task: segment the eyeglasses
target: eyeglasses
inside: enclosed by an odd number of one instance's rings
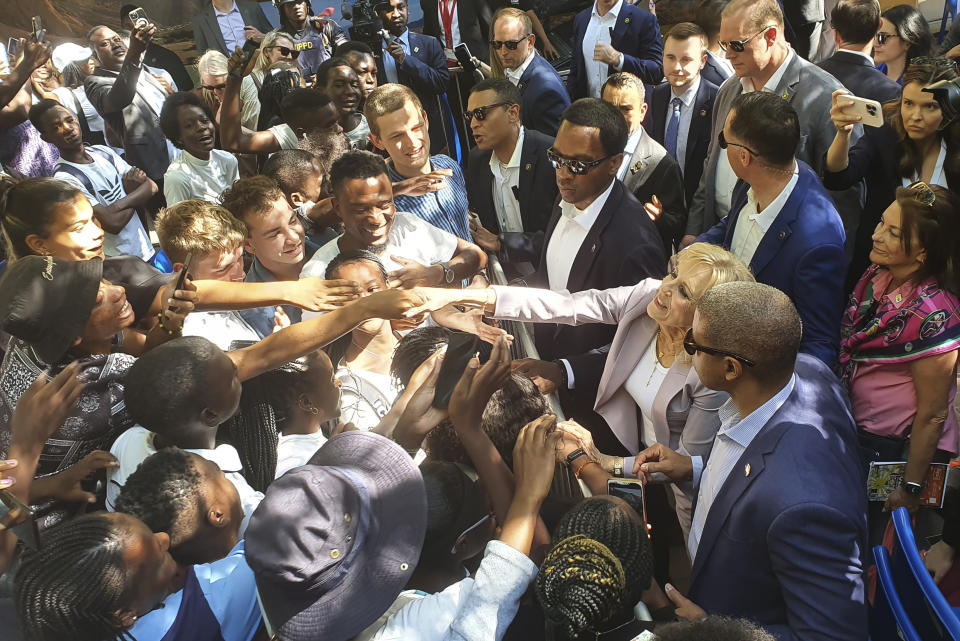
[[[889,39],[900,37],[896,34],[894,34],[883,32],[878,32],[875,37],[877,44],[884,45]]]
[[[467,125],[469,126],[474,117],[477,121],[484,121],[487,116],[487,111],[497,107],[512,105],[514,103],[506,102],[502,102],[479,107],[473,110],[468,110],[464,111],[463,115]]]
[[[774,27],[776,25],[771,25],[765,27],[760,31],[746,39],[737,41],[719,41],[719,45],[722,50],[725,51],[729,48],[736,52],[743,52],[745,49],[745,45],[761,34]]]
[[[295,60],[300,56],[300,50],[294,49],[289,48],[285,46],[274,46],[267,47],[264,49],[278,49],[281,55],[286,57],[290,57]]]
[[[729,146],[733,146],[742,148],[746,150],[751,154],[756,157],[760,157],[760,154],[754,151],[745,145],[738,143],[727,141],[725,137],[724,133],[721,129],[718,136],[718,143],[721,149],[725,149]]]
[[[585,174],[605,161],[613,157],[612,155],[592,161],[583,161],[572,159],[568,159],[561,156],[552,148],[547,150],[547,156],[549,161],[556,171],[566,167],[572,174],[579,176]]]
[[[488,41],[492,49],[497,50],[505,46],[509,50],[513,51],[517,49],[519,44],[527,39],[529,35],[516,40],[502,41],[494,40]]]
[[[713,356],[728,357],[733,358],[738,361],[749,367],[755,366],[755,362],[751,360],[731,352],[715,348],[703,346],[696,343],[693,337],[693,331],[691,327],[684,336],[683,347],[685,352],[689,355],[693,356],[698,352],[702,352]]]
[[[217,85],[201,85],[201,88],[208,91],[223,91],[226,86],[225,82]]]
[[[921,204],[927,207],[933,207],[936,201],[936,197],[935,193],[929,185],[922,181],[917,181],[909,186],[908,189],[912,191],[914,195]]]

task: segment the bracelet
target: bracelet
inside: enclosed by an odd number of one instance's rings
[[[623,474],[624,468],[624,458],[619,456],[615,458],[614,467],[614,476],[622,478],[625,475]]]
[[[576,469],[575,474],[576,478],[580,480],[581,476],[582,470],[591,464],[600,465],[596,461],[588,460]]]
[[[566,458],[566,463],[569,467],[573,463],[576,458],[586,455],[586,452],[582,448],[578,448],[569,454]]]
[[[172,336],[181,334],[183,329],[183,324],[178,330],[172,330],[168,328],[164,325],[162,320],[163,312],[158,312],[158,326]]]

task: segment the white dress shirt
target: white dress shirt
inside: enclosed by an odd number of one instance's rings
[[[672,101],[675,97],[681,100],[680,112],[680,120],[677,135],[677,161],[682,175],[685,167],[687,142],[694,109],[694,104],[702,76],[698,75],[690,86],[678,97],[671,88],[664,128],[664,140],[666,140],[666,132],[672,113]]]
[[[634,133],[629,136],[624,152],[623,158],[617,177],[620,181],[624,181],[626,177],[633,156],[639,143],[642,138],[644,130],[642,124]]]
[[[396,62],[392,55],[384,51],[382,56],[385,75],[389,83],[398,83],[399,80]],[[405,54],[410,56],[409,33],[409,29],[407,29],[400,35],[394,39],[399,42]]]
[[[742,419],[733,400],[729,400],[717,410],[721,424],[714,441],[707,467],[703,469],[702,457],[693,457],[694,477],[694,486],[700,485],[688,540],[688,550],[691,560],[694,560],[711,506],[745,451],[767,423],[786,401],[795,387],[797,375],[793,375],[787,385],[765,403]],[[746,475],[750,470],[743,468]]]
[[[560,200],[561,215],[549,240],[546,252],[546,263],[549,286],[550,290],[566,290],[570,270],[584,240],[606,202],[613,188],[614,180],[607,189],[583,210],[577,209],[575,205]]]
[[[931,178],[928,183],[930,185],[937,185],[949,190],[944,171],[944,164],[947,151],[946,142],[942,139],[940,149]],[[912,178],[903,177],[901,180],[902,186],[907,187],[920,180],[919,176],[915,171]]]
[[[738,217],[731,243],[731,251],[746,264],[750,264],[757,248],[768,230],[789,198],[798,182],[799,171],[795,162],[792,178],[774,200],[770,202],[764,210],[758,213],[756,195],[751,187],[747,193],[747,202],[743,207]]]
[[[458,17],[458,8],[454,0],[438,0],[438,17],[440,32],[440,38],[441,44],[446,50],[446,36],[441,7],[445,8],[452,5],[453,6],[451,27],[452,35],[452,39],[454,47],[462,43]],[[475,56],[479,52],[470,52]]]
[[[594,59],[594,53],[595,45],[599,43],[611,45],[611,32],[615,27],[619,12],[623,4],[623,0],[619,0],[610,11],[601,17],[598,13],[596,0],[594,3],[591,15],[582,44],[582,48],[589,93],[591,97],[600,98],[602,86],[608,76],[608,64]],[[621,53],[619,61],[615,68],[621,71],[623,64],[623,57]]]
[[[653,404],[664,380],[669,372],[669,368],[663,366],[657,356],[657,340],[652,340],[634,369],[624,384],[624,388],[627,392],[633,398],[640,410],[642,422],[641,427],[641,439],[644,447],[649,447],[658,442],[652,418]]]
[[[721,150],[718,160],[715,183],[716,216],[720,220],[729,213],[732,197],[732,193],[737,181],[737,177],[733,171],[725,152]],[[794,55],[793,49],[788,49],[788,54],[779,67],[763,87],[764,91],[775,93],[777,87]],[[749,93],[755,90],[752,80],[748,78],[740,78],[743,93]]]
[[[525,134],[521,126],[512,156],[506,165],[500,162],[495,152],[491,154],[489,163],[493,179],[491,187],[494,207],[501,232],[524,232],[523,225],[518,201],[513,191],[519,188],[519,180],[522,148]]]
[[[510,82],[516,86],[518,86],[523,75],[537,54],[535,49],[531,48],[530,54],[524,62],[514,70],[504,69],[505,76]]]

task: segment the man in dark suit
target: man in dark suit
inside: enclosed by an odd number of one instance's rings
[[[795,151],[801,138],[797,113],[790,104],[767,92],[753,92],[737,97],[728,115],[720,144],[740,182],[735,190],[729,215],[696,240],[724,246],[749,265],[757,281],[777,287],[793,299],[803,321],[803,341],[800,350],[818,358],[830,368],[834,365],[839,348],[839,331],[844,299],[844,275],[846,271],[843,225],[830,196],[809,166],[796,160]]]
[[[247,39],[251,39],[261,43],[265,33],[273,28],[268,21],[257,2],[246,0],[210,0],[212,1],[193,18],[193,29],[197,51],[201,54],[210,49],[218,50],[229,57],[233,52],[235,47],[242,47]]]
[[[876,0],[840,0],[831,12],[831,19],[837,50],[831,57],[819,63],[819,67],[836,77],[844,86],[856,96],[876,100],[882,103],[897,99],[900,94],[900,85],[875,68],[871,53],[875,37],[880,28],[880,8]]]
[[[176,53],[151,41],[148,46],[142,60],[145,65],[165,70],[173,77],[178,91],[188,91],[193,89],[193,81],[180,58]],[[130,12],[140,8],[137,4],[126,4],[120,9],[121,27],[132,33],[134,26],[129,16]]]
[[[694,22],[705,32],[707,40],[707,58],[701,76],[718,87],[734,73],[732,67],[725,57],[725,53],[719,44],[719,35],[721,24],[721,18],[724,7],[729,4],[729,0],[703,0],[697,8]]]
[[[522,110],[519,89],[508,81],[503,79],[486,79],[473,87],[468,104],[471,130],[477,145],[470,153],[467,175],[467,191],[471,210],[478,215],[479,220],[471,220],[471,232],[474,242],[489,253],[499,253],[504,262],[511,265],[526,263],[538,266],[545,231],[552,215],[558,191],[555,172],[547,157],[547,151],[554,142],[552,137],[521,125]]]
[[[517,8],[504,7],[494,15],[492,30],[492,47],[503,66],[506,79],[519,88],[522,98],[522,116],[525,129],[541,131],[551,137],[555,137],[564,111],[570,104],[570,99],[562,80],[553,66],[537,53],[534,44],[536,37],[532,31],[532,23],[527,13]]]
[[[459,43],[466,43],[472,55],[489,64],[489,55],[487,31],[491,16],[489,6],[482,0],[420,0],[424,18],[423,34],[437,38],[447,49],[453,50]],[[453,23],[454,11],[458,22]]]
[[[616,178],[621,165],[628,134],[627,122],[615,107],[598,99],[586,98],[574,102],[566,111],[554,144],[548,156],[556,169],[556,177],[561,199],[556,204],[547,229],[537,272],[527,281],[532,285],[573,292],[633,285],[645,278],[663,278],[666,267],[666,257],[660,235],[641,203]],[[545,388],[559,390],[566,413],[592,430],[597,448],[618,455],[624,451],[622,444],[592,409],[605,360],[604,350],[612,341],[616,326],[598,324],[575,327],[539,324],[535,326],[535,339],[542,361],[525,360],[519,363],[518,371],[550,383]]]
[[[641,78],[644,83],[654,85],[663,79],[662,57],[663,49],[660,31],[656,18],[648,12],[620,0],[595,0],[592,8],[580,12],[574,19],[573,58],[567,85],[572,100],[587,96],[599,98],[602,85],[608,76],[618,71],[630,72]]]
[[[812,356],[797,353],[805,327],[787,295],[761,283],[734,282],[716,285],[701,296],[684,348],[693,355],[693,366],[705,387],[729,393],[730,400],[719,409],[720,428],[707,461],[655,445],[638,454],[634,469],[642,479],[659,472],[675,482],[693,482],[697,497],[687,545],[693,562],[688,599],[668,584],[665,597],[646,602],[651,609],[673,605],[680,619],[697,620],[709,615],[751,619],[781,641],[817,640],[866,641],[868,633],[863,557],[867,543],[866,498],[855,425],[845,390],[830,369]]]
[[[644,99],[645,90],[641,80],[632,74],[621,72],[607,78],[602,90],[603,100],[615,106],[627,121],[629,134],[617,177],[637,200],[641,202],[660,233],[667,256],[678,245],[685,227],[686,217],[681,172],[676,162],[658,142],[645,132],[643,125],[647,109]]]
[[[437,150],[452,149],[456,133],[444,94],[450,78],[446,59],[441,43],[435,38],[408,30],[408,0],[388,0],[377,6],[377,13],[391,38],[384,43],[382,55],[378,60],[378,86],[390,82],[396,82],[412,88],[421,100],[430,124],[431,147]]]
[[[709,57],[706,48],[706,33],[695,23],[680,23],[672,28],[664,41],[664,66],[666,81],[654,88],[650,102],[650,114],[644,123],[652,137],[676,160],[682,172],[685,202],[690,203],[700,181],[710,141],[711,114],[718,87],[704,78],[702,72]]]
[[[164,173],[177,152],[166,139],[158,125],[159,116],[166,98],[174,90],[143,67],[140,59],[157,28],[149,24],[132,31],[129,50],[118,34],[108,27],[103,26],[95,27],[88,36],[89,44],[100,65],[84,82],[84,89],[89,101],[110,127],[121,136],[128,163],[143,170],[150,179],[162,187]]]

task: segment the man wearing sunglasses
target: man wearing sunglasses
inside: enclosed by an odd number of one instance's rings
[[[844,299],[844,275],[846,271],[843,225],[830,196],[808,165],[795,159],[794,151],[801,137],[797,114],[790,104],[765,91],[740,95],[734,102],[717,142],[741,183],[734,192],[730,214],[697,240],[723,246],[749,265],[757,281],[777,287],[793,300],[804,323],[804,335],[800,350],[818,358],[830,367],[834,365],[839,348],[839,330]]]
[[[728,79],[719,90],[713,109],[711,143],[700,184],[690,204],[684,246],[722,219],[730,210],[732,196],[737,177],[727,160],[727,156],[715,142],[724,126],[733,101],[741,94],[757,91],[770,92],[793,105],[798,115],[801,131],[801,143],[796,156],[811,166],[817,173],[821,172],[825,155],[836,133],[829,115],[832,104],[832,92],[843,87],[833,76],[797,55],[785,41],[783,14],[777,0],[734,0],[724,8],[721,18],[720,42],[737,78]],[[844,194],[844,209],[857,206],[854,199]]]
[[[663,49],[661,36],[657,20],[652,14],[623,0],[595,0],[590,8],[579,13],[574,19],[573,58],[567,85],[572,100],[587,96],[599,98],[602,85],[607,76],[618,71],[630,72],[639,77],[647,84],[656,85],[663,79],[662,55]]]
[[[346,43],[349,39],[342,27],[334,20],[314,16],[312,7],[309,0],[272,0],[279,14],[281,29],[292,36],[295,48],[301,52],[298,61],[305,77],[314,75],[322,62],[332,57],[333,51],[337,46]]]
[[[525,128],[539,131],[555,138],[564,110],[570,105],[570,99],[562,80],[553,66],[538,54],[534,46],[536,38],[532,31],[532,23],[527,13],[518,8],[506,7],[497,11],[494,17],[492,29],[493,36],[490,43],[492,54],[497,56],[502,64],[507,79],[520,89],[522,97],[521,111]]]
[[[684,346],[703,385],[729,394],[730,399],[718,412],[721,422],[708,459],[686,456],[657,443],[637,455],[634,471],[642,480],[660,472],[676,483],[691,482],[698,493],[687,545],[693,564],[687,597],[670,585],[656,602],[645,602],[652,610],[673,605],[679,618],[697,621],[708,614],[749,618],[779,639],[824,639],[859,641],[868,638],[862,555],[867,542],[866,503],[856,432],[845,392],[831,370],[816,359],[798,352],[805,328],[789,298],[775,288],[758,283],[738,282],[716,285],[701,297]]]

